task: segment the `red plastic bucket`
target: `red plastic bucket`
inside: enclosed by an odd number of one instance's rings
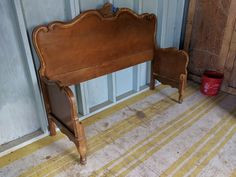
[[[214,71],[208,71],[204,72],[204,73],[202,77],[201,92],[206,95],[210,96],[214,96],[217,95],[219,90],[221,86],[222,81],[224,77],[225,76],[221,73]]]

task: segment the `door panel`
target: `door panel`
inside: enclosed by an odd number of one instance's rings
[[[133,72],[132,68],[129,68],[116,72],[116,95],[117,97],[128,92],[132,91],[133,89]]]
[[[22,0],[22,7],[25,19],[25,22],[28,35],[29,36],[31,42],[32,32],[33,30],[36,26],[44,24],[48,24],[49,22],[56,21],[62,21],[69,20],[70,18],[70,14],[69,3],[66,3],[66,0],[39,0],[41,1],[35,0]],[[37,70],[39,67],[39,60],[36,54],[33,49],[34,60],[36,65]],[[33,48],[32,42],[31,44],[32,48]]]
[[[137,1],[133,0],[44,0],[13,0],[13,2],[8,0],[0,1],[1,20],[0,33],[5,35],[0,35],[0,61],[1,59],[0,71],[0,144],[7,142],[31,133],[42,128],[47,129],[46,119],[42,125],[42,118],[45,114],[43,108],[36,76],[37,71],[39,66],[39,62],[33,50],[30,50],[29,45],[32,49],[32,45],[28,43],[31,39],[31,34],[34,27],[40,24],[46,24],[52,21],[58,20],[66,21],[83,11],[88,9],[101,7],[106,2],[111,2],[118,7],[127,7],[133,9],[139,13],[147,12],[158,14],[158,42],[163,48],[166,43],[173,44],[172,40],[169,36],[178,39],[178,34],[173,35],[173,28],[181,28],[181,23],[175,23],[175,13],[168,14],[169,11],[181,13],[181,10],[174,10],[179,8],[179,2],[185,0],[177,0],[177,7],[171,5],[171,0],[141,0]],[[109,100],[109,104],[117,101],[119,96],[131,91],[132,93],[136,92],[145,87],[149,81],[150,63],[145,63],[140,65],[86,82],[83,86],[76,89],[72,86],[73,92],[78,95],[79,110],[87,116],[96,109],[89,110]],[[33,66],[32,55],[34,62],[35,66]],[[165,18],[168,15],[172,17]],[[166,22],[169,18],[170,22]],[[103,107],[108,105],[103,104]],[[29,65],[29,58],[31,62]]]
[[[102,0],[79,0],[80,2],[80,8],[81,12],[91,9],[94,9],[101,8],[104,3],[104,1]]]
[[[232,35],[230,40],[230,44],[228,48],[229,48],[227,55],[226,61],[224,67],[224,76],[225,76],[222,88],[225,91],[231,94],[232,94],[236,95],[236,22],[234,25],[234,28],[231,33]],[[235,6],[236,8],[236,4],[235,2]],[[235,15],[234,18],[235,19],[236,19]]]
[[[234,65],[232,66],[234,66],[232,70],[231,75],[229,86],[236,89],[236,57],[235,55],[234,61]]]
[[[93,107],[108,101],[108,83],[107,76],[103,76],[95,79],[93,79],[87,82],[88,84],[88,97],[89,103],[88,101],[89,107],[89,108]]]
[[[6,143],[23,136],[31,133],[40,129],[41,127],[39,115],[39,110],[36,104],[35,99],[33,92],[33,85],[31,79],[30,73],[27,66],[26,58],[21,46],[20,37],[17,24],[17,20],[12,10],[13,8],[11,1],[7,0],[0,0],[0,13],[1,11],[0,19],[1,23],[0,28],[0,92],[0,145]]]

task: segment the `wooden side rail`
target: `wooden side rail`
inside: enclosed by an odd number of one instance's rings
[[[59,127],[62,132],[67,135],[70,140],[74,142],[80,155],[80,160],[81,164],[85,164],[86,162],[86,149],[87,151],[86,143],[86,139],[83,126],[78,117],[77,106],[75,98],[72,91],[71,90],[68,86],[62,87],[56,82],[48,81],[45,77],[42,81],[44,86],[44,95],[48,95],[45,99],[49,106],[47,111],[49,127],[50,135],[52,136],[56,135],[56,126]]]
[[[187,53],[186,52],[181,50],[177,50],[176,48],[169,48],[163,49],[159,48],[155,50],[155,53],[154,60],[152,60],[152,67],[151,78],[150,89],[154,89],[155,84],[155,80],[157,80],[164,84],[167,84],[178,89],[179,89],[179,103],[182,103],[183,99],[184,89],[186,85],[187,79],[187,66],[189,61],[189,57]]]

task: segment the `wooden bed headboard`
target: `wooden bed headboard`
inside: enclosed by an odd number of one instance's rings
[[[90,10],[82,13],[70,22],[54,22],[46,26],[38,26],[33,32],[33,43],[41,63],[40,72],[41,77],[51,80],[57,81],[60,85],[67,86],[78,83],[107,74],[153,59],[156,39],[156,16],[153,14],[145,14],[139,15],[127,8],[122,8],[113,13],[110,9],[104,6],[103,9],[97,10]]]
[[[80,155],[80,161],[82,165],[86,163],[87,148],[85,132],[83,125],[78,116],[78,108],[75,96],[69,86],[132,66],[152,59],[151,66],[150,90],[155,88],[155,80],[159,80],[163,82],[179,89],[179,102],[183,102],[183,94],[187,79],[187,72],[188,54],[173,48],[163,49],[157,48],[156,43],[156,16],[153,14],[145,14],[139,15],[127,8],[122,8],[114,11],[114,7],[107,2],[102,9],[86,11],[69,22],[53,22],[47,26],[39,26],[33,32],[33,43],[40,60],[41,65],[39,69],[41,85],[48,121],[50,133],[51,136],[56,135],[56,126],[74,142]]]

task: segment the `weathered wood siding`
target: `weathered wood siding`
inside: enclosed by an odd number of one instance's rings
[[[221,89],[230,93],[236,94],[236,74],[235,76],[236,70],[235,57],[236,53],[235,36],[236,38],[235,31],[236,14],[235,16],[236,8],[236,0],[211,0],[207,1],[201,0],[192,0],[190,2],[188,18],[186,28],[187,26],[185,37],[185,50],[189,51],[190,57],[190,63],[189,65],[190,77],[195,80],[200,81],[201,74],[206,70],[214,70],[219,71],[224,73],[225,75],[224,81]]]
[[[224,37],[224,30],[226,26],[230,1],[226,0],[222,1],[223,0],[210,0],[208,1],[200,0],[196,2],[195,15],[193,20],[192,33],[190,45],[189,47],[190,59],[189,69],[192,74],[201,76],[205,69],[213,69],[222,70],[224,66],[218,65],[218,61],[221,60],[220,55],[221,48]]]

